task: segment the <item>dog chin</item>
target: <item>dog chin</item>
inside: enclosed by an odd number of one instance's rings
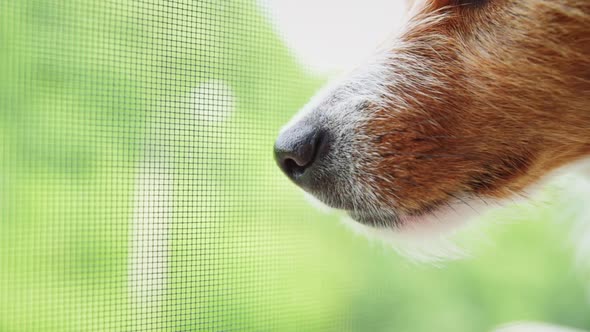
[[[471,207],[464,204],[443,208],[427,213],[411,216],[389,212],[370,213],[366,212],[348,212],[349,216],[342,219],[343,223],[350,229],[372,241],[376,240],[393,249],[402,255],[416,262],[431,263],[437,264],[449,261],[462,259],[470,257],[462,248],[455,243],[454,238],[455,233],[470,220],[489,208],[470,202]]]
[[[468,221],[480,215],[494,207],[502,206],[499,202],[486,202],[466,199],[458,202],[453,202],[443,207],[421,213],[409,215],[397,212],[394,209],[390,210],[366,211],[347,211],[350,218],[361,225],[379,230],[385,229],[397,232],[410,233],[417,235],[422,235],[445,234],[451,232]]]
[[[386,207],[376,208],[372,206],[362,206],[358,203],[347,200],[340,196],[328,195],[324,192],[316,193],[305,192],[306,200],[322,212],[339,211],[345,211],[348,215],[347,224],[358,226],[376,231],[383,231],[399,233],[419,237],[430,237],[444,235],[452,233],[470,220],[492,209],[504,206],[506,201],[485,199],[473,197],[464,197],[460,200],[452,201],[441,207],[425,211],[421,213],[405,214],[392,207]]]
[[[343,224],[354,232],[372,241],[378,241],[391,248],[409,259],[417,262],[437,264],[455,260],[464,259],[470,256],[462,248],[457,245],[453,235],[472,219],[492,209],[504,205],[499,201],[484,201],[480,199],[469,199],[465,198],[458,202],[451,203],[447,206],[430,212],[417,215],[404,215],[396,212],[394,208],[390,209],[344,210],[349,214],[341,219]],[[306,200],[319,210],[326,213],[331,213],[339,209],[330,206],[320,198],[307,192],[305,193]]]

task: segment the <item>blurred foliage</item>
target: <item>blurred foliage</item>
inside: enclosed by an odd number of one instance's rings
[[[0,4],[0,331],[141,331],[145,330],[358,331],[485,331],[498,324],[514,320],[540,320],[590,329],[587,274],[576,268],[565,222],[575,217],[559,212],[573,202],[556,189],[544,195],[546,201],[508,209],[483,218],[482,227],[465,231],[459,239],[476,258],[436,266],[412,263],[388,248],[356,236],[339,224],[340,215],[317,213],[303,199],[301,193],[278,172],[271,157],[272,142],[279,129],[325,80],[305,72],[276,32],[265,14],[251,1],[176,1],[4,0]],[[509,225],[495,225],[499,219]]]

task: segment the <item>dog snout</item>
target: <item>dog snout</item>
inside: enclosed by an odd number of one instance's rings
[[[278,165],[285,174],[297,184],[305,187],[312,186],[314,181],[314,171],[318,167],[314,167],[325,156],[328,144],[327,137],[323,131],[315,126],[311,125],[301,125],[292,127],[280,134],[276,141],[274,149],[275,159]]]

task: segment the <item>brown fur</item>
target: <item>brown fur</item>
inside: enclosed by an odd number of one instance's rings
[[[557,168],[590,155],[590,0],[487,0],[469,5],[453,1],[430,0],[412,21],[398,45],[389,51],[391,69],[404,78],[388,86],[390,99],[387,107],[381,107],[362,129],[379,157],[366,160],[363,168],[372,173],[372,185],[382,204],[391,205],[409,215],[428,212],[454,199],[468,195],[495,198],[503,198],[519,192]]]

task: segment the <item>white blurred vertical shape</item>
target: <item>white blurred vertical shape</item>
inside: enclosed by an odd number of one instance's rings
[[[134,198],[130,256],[131,257],[129,278],[130,290],[135,312],[148,317],[157,313],[164,304],[166,293],[170,249],[169,244],[173,219],[173,209],[175,173],[174,156],[179,153],[183,153],[192,158],[198,158],[197,152],[204,154],[213,152],[222,145],[207,144],[207,138],[203,139],[203,135],[215,133],[218,138],[223,127],[228,121],[235,110],[235,96],[230,86],[221,80],[207,80],[196,85],[188,95],[182,97],[184,107],[176,109],[178,119],[182,119],[184,125],[192,129],[180,129],[169,123],[155,124],[156,128],[152,128],[146,140],[146,149],[144,159],[139,165]],[[206,176],[198,179],[200,184],[209,180]],[[160,147],[169,147],[164,150]]]
[[[348,71],[371,56],[377,47],[389,36],[400,28],[406,13],[405,1],[397,0],[258,0],[259,5],[268,10],[274,22],[275,28],[302,64],[314,71],[322,74]]]
[[[133,227],[131,237],[131,256],[130,289],[132,293],[134,308],[141,314],[148,314],[158,309],[164,300],[167,271],[168,243],[169,233],[168,228],[171,222],[172,206],[172,174],[165,163],[149,158],[141,164],[136,184],[133,218]]]
[[[576,262],[578,267],[590,272],[590,205],[588,201],[590,197],[590,174],[584,174],[583,172],[579,175],[572,175],[566,178],[561,182],[565,183],[564,188],[568,188],[568,198],[563,200],[563,210],[561,214],[562,219],[567,223],[570,218],[573,222],[571,236],[576,248]],[[590,283],[589,286],[589,293],[590,291]]]

